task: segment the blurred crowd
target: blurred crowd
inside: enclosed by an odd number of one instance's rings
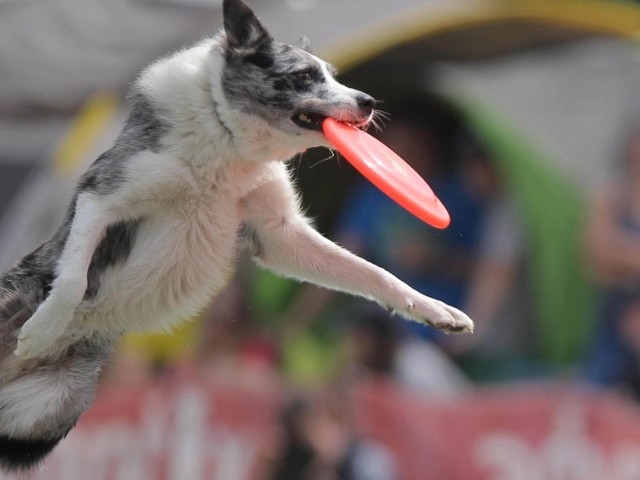
[[[420,119],[420,112],[402,111],[377,135],[424,176],[451,213],[452,225],[441,231],[427,226],[400,208],[364,179],[353,179],[329,236],[353,252],[385,268],[416,289],[464,310],[477,322],[475,335],[447,336],[422,325],[403,321],[371,303],[307,285],[299,285],[256,269],[248,258],[242,258],[236,277],[199,320],[173,337],[128,338],[105,374],[101,388],[119,390],[190,371],[217,382],[231,381],[253,387],[264,383],[277,384],[285,393],[275,451],[266,459],[271,479],[396,479],[393,459],[384,447],[357,433],[347,399],[351,387],[358,382],[379,378],[420,395],[447,398],[488,383],[536,381],[566,382],[614,389],[638,397],[640,389],[640,130],[631,132],[618,165],[619,174],[590,197],[584,223],[584,259],[597,290],[598,308],[593,332],[581,358],[571,365],[555,366],[543,358],[536,343],[536,311],[528,269],[534,249],[516,196],[487,148],[469,128],[458,128],[447,145]]]
[[[587,255],[593,275],[601,294],[596,331],[588,350],[585,368],[586,378],[594,384],[618,389],[637,397],[640,393],[640,213],[640,128],[636,125],[629,133],[615,168],[616,173],[608,182],[595,192],[591,201],[586,234]]]

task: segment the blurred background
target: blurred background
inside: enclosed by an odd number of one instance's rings
[[[322,233],[390,271],[420,291],[463,309],[477,322],[475,335],[449,337],[393,317],[362,300],[277,278],[243,258],[230,285],[202,315],[172,335],[128,336],[104,373],[96,403],[33,479],[168,480],[179,479],[502,480],[640,479],[640,2],[592,0],[254,0],[249,2],[276,39],[289,42],[308,34],[315,53],[337,65],[342,82],[376,96],[388,118],[378,135],[425,177],[451,213],[452,226],[440,232],[414,219],[361,178],[346,161],[324,150],[310,151],[291,162],[306,209]],[[222,25],[221,0],[1,0],[0,5],[0,271],[43,242],[60,222],[78,175],[114,140],[127,114],[126,91],[140,69],[159,56],[212,34]]]

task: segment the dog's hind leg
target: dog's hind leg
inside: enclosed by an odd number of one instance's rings
[[[46,352],[63,333],[73,317],[74,311],[84,297],[87,286],[87,274],[93,254],[106,229],[112,220],[112,216],[100,198],[93,194],[81,193],[77,199],[76,208],[69,235],[61,255],[57,268],[57,273],[50,294],[21,329],[14,354],[25,358],[36,357]]]

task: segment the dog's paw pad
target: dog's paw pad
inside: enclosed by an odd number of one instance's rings
[[[468,333],[473,332],[474,326],[473,321],[463,312],[440,301],[421,295],[409,298],[405,297],[399,303],[403,307],[394,311],[407,319],[423,323],[446,333]]]
[[[446,333],[472,333],[474,328],[473,321],[465,314],[459,310],[440,302],[434,308],[430,313],[423,315],[423,322],[433,327]]]
[[[450,333],[473,333],[474,329],[474,324],[472,320],[463,313],[459,311],[454,312],[448,311],[452,316],[453,321],[440,328]]]

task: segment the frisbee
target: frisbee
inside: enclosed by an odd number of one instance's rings
[[[356,127],[337,121],[331,118],[326,118],[322,123],[323,132],[328,139],[345,158],[368,180],[402,207],[423,221],[437,228],[446,228],[450,222],[450,217],[446,209],[423,178],[408,164],[399,156],[388,147],[374,137]]]

